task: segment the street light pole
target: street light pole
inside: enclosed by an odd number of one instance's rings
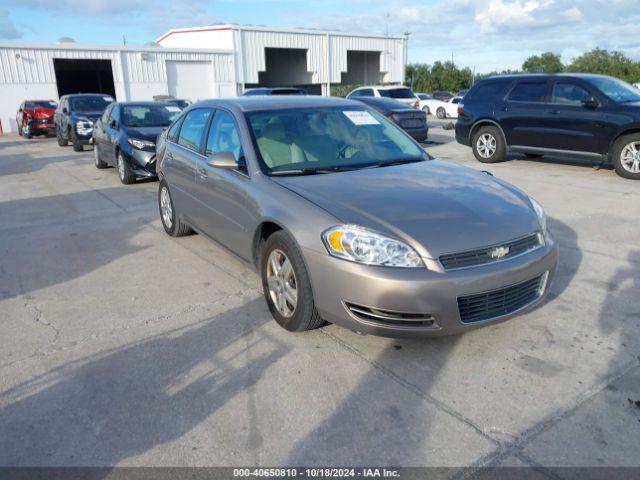
[[[408,60],[408,47],[409,37],[411,33],[412,32],[406,31],[404,33],[405,38],[404,51],[404,57],[403,80],[403,84],[406,79],[406,75]],[[411,80],[411,88],[413,88],[413,77]]]

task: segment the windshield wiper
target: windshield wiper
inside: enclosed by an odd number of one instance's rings
[[[400,159],[388,161],[378,162],[367,167],[370,168],[377,168],[391,166],[401,165],[410,163],[414,163],[421,162],[427,160],[424,158],[408,158],[404,159]]]
[[[347,170],[347,168],[341,167],[325,167],[321,168],[309,167],[304,167],[306,168],[271,171],[270,175],[274,176],[287,175],[304,175],[323,174],[337,172]]]

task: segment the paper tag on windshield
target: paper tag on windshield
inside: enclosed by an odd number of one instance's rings
[[[179,107],[175,106],[165,106],[165,109],[170,112],[179,112],[181,111]]]
[[[114,101],[112,97],[106,96],[105,97],[104,95],[103,100],[110,102],[113,102]]]
[[[367,111],[343,111],[342,113],[346,116],[356,125],[379,125],[380,123]]]

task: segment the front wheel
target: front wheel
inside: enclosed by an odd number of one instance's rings
[[[616,173],[621,177],[629,179],[640,180],[640,134],[635,134],[625,135],[616,141],[613,151],[613,163]]]
[[[32,135],[28,125],[22,128],[22,136],[26,139],[31,139],[32,137]]]
[[[439,107],[436,112],[436,115],[438,119],[445,119],[446,117],[446,111],[443,107]]]
[[[493,163],[503,161],[506,156],[506,147],[501,133],[498,128],[491,126],[484,126],[479,128],[473,137],[472,144],[473,153],[476,159],[483,163]]]
[[[83,146],[80,142],[80,141],[75,134],[73,131],[70,135],[72,140],[73,151],[78,152],[84,151],[83,150]]]
[[[278,324],[286,330],[294,332],[310,330],[322,326],[324,322],[316,309],[309,277],[301,254],[297,246],[291,237],[283,231],[277,231],[267,239],[262,250],[261,261],[261,274],[264,293],[270,312]]]
[[[127,185],[131,184],[135,182],[135,176],[131,172],[129,167],[121,151],[120,153],[119,151],[117,159],[117,167],[119,176],[121,183]]]

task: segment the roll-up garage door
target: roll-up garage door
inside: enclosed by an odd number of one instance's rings
[[[188,61],[166,61],[168,89],[168,93],[176,98],[183,99],[187,99],[195,101],[213,97],[212,66],[210,62]]]

